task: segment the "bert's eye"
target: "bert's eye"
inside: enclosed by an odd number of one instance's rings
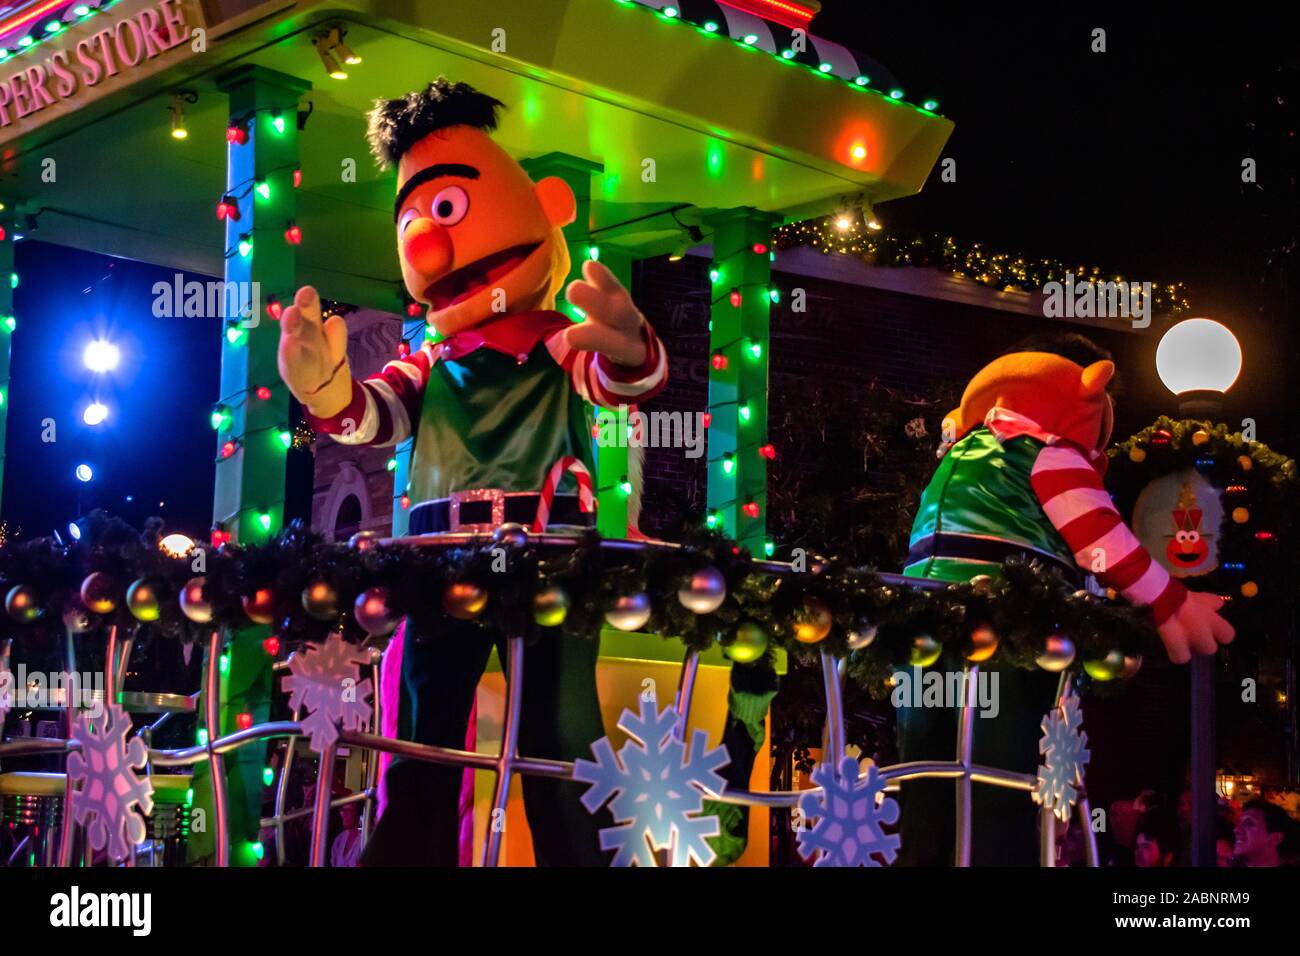
[[[441,225],[446,226],[454,225],[462,220],[468,211],[469,198],[464,189],[458,186],[451,186],[442,190],[435,196],[431,206],[431,212],[433,220]]]

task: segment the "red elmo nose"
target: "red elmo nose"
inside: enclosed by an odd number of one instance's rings
[[[435,277],[446,271],[452,263],[454,252],[450,236],[447,230],[430,219],[421,218],[411,223],[402,237],[402,254],[409,266],[424,277]]]

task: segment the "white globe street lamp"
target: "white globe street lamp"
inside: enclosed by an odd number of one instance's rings
[[[1184,414],[1214,414],[1221,410],[1223,396],[1236,382],[1242,367],[1242,350],[1235,336],[1226,326],[1212,319],[1192,318],[1178,323],[1170,328],[1160,340],[1156,355],[1157,372],[1163,384],[1180,399],[1180,406]]]

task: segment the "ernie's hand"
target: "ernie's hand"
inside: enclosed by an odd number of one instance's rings
[[[329,418],[344,410],[352,398],[352,381],[347,356],[348,332],[343,318],[335,314],[322,322],[320,298],[316,290],[309,286],[298,290],[293,305],[284,311],[281,322],[281,336],[278,354],[278,367],[283,380],[293,395],[316,417]]]
[[[647,359],[647,348],[641,331],[646,319],[633,303],[629,294],[608,268],[596,261],[588,259],[583,266],[583,280],[574,280],[566,290],[567,301],[587,314],[585,321],[565,330],[566,342],[572,349],[595,352],[618,364],[633,367],[641,365]]]
[[[1215,653],[1219,645],[1229,643],[1234,639],[1235,629],[1217,613],[1223,604],[1223,599],[1215,595],[1199,592],[1188,592],[1180,607],[1162,624],[1158,626],[1158,631],[1171,661],[1176,664],[1183,664],[1190,660],[1192,653],[1210,655]]]

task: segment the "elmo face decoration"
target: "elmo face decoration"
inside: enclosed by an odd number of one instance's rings
[[[1205,563],[1209,555],[1208,541],[1201,535],[1200,528],[1204,512],[1196,506],[1196,498],[1190,484],[1184,484],[1181,491],[1178,506],[1171,511],[1175,532],[1166,549],[1166,557],[1174,566],[1192,570]]]
[[[1219,565],[1216,543],[1223,516],[1220,494],[1203,475],[1190,468],[1153,479],[1139,496],[1134,509],[1134,531],[1153,557],[1174,577],[1183,578],[1200,576],[1216,569]]]

